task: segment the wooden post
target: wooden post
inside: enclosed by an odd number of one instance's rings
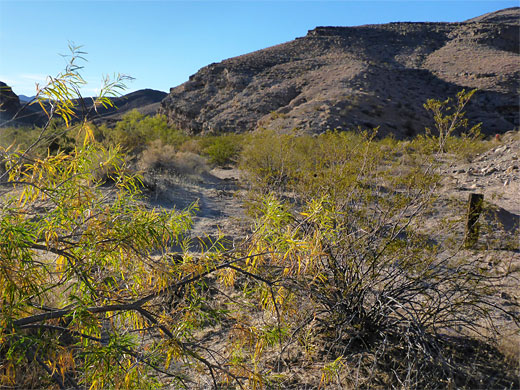
[[[482,208],[484,195],[482,194],[470,193],[469,195],[468,204],[466,224],[466,230],[464,244],[466,248],[471,248],[475,246],[478,240],[479,232],[479,226],[478,221]]]

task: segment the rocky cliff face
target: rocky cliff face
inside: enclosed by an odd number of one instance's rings
[[[518,126],[519,64],[519,30],[520,8],[512,8],[485,15],[462,23],[395,23],[354,27],[317,27],[302,38],[204,67],[185,83],[170,90],[170,94],[162,102],[159,112],[166,114],[170,123],[190,133],[241,132],[263,127],[285,132],[296,128],[304,132],[317,133],[330,129],[344,129],[381,126],[380,134],[391,133],[399,137],[416,134],[432,123],[422,104],[429,98],[445,98],[453,96],[462,89],[480,89],[468,107],[468,117],[475,122],[483,122],[483,130],[488,133],[503,132]]]

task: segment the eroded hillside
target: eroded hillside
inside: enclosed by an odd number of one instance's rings
[[[429,98],[444,98],[464,89],[479,89],[467,111],[471,121],[483,122],[483,131],[488,134],[505,132],[518,126],[519,56],[519,24],[520,8],[511,8],[459,23],[396,23],[350,27],[317,27],[304,37],[282,44],[206,66],[181,85],[171,89],[167,98],[163,100],[159,112],[167,115],[170,123],[192,133],[209,132],[239,132],[263,128],[286,131],[296,128],[308,133],[318,133],[331,129],[381,126],[380,135],[391,133],[399,137],[408,136],[421,132],[430,120],[422,105]]]

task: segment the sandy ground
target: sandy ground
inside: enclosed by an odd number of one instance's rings
[[[232,246],[236,242],[244,238],[248,230],[250,223],[244,212],[241,199],[245,191],[241,185],[240,171],[236,168],[230,169],[215,168],[200,175],[186,176],[178,176],[167,172],[156,174],[153,179],[153,189],[150,193],[148,199],[149,206],[181,210],[187,208],[191,205],[195,204],[199,207],[194,216],[193,227],[190,234],[193,241],[193,248],[197,248],[199,242],[203,242],[207,245],[211,241],[216,240],[219,236],[223,236],[227,246]]]

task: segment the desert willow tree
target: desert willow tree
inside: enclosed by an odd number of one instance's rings
[[[106,149],[97,142],[87,118],[78,118],[78,105],[81,101],[80,88],[84,83],[77,63],[83,53],[72,45],[70,61],[65,71],[38,89],[34,104],[39,104],[50,119],[36,140],[27,150],[17,150],[14,145],[0,149],[1,172],[0,179],[0,387],[35,388],[49,387],[102,389],[111,388],[145,388],[167,383],[189,386],[190,378],[185,375],[186,367],[204,371],[215,384],[222,372],[231,382],[235,376],[214,360],[210,361],[204,357],[193,334],[203,300],[197,297],[197,284],[202,284],[205,277],[238,261],[229,257],[223,262],[218,250],[195,257],[185,254],[174,261],[165,261],[165,255],[172,245],[182,244],[191,223],[193,208],[185,211],[161,211],[146,208],[139,201],[141,180],[127,169],[124,157],[117,146]],[[75,133],[78,142],[71,152],[60,151],[41,156],[32,153],[35,147],[50,140],[49,125],[55,116],[62,118],[68,127],[63,131]],[[118,76],[113,80],[106,77],[99,95],[93,102],[92,107],[112,105],[110,98],[125,88],[126,76]]]

